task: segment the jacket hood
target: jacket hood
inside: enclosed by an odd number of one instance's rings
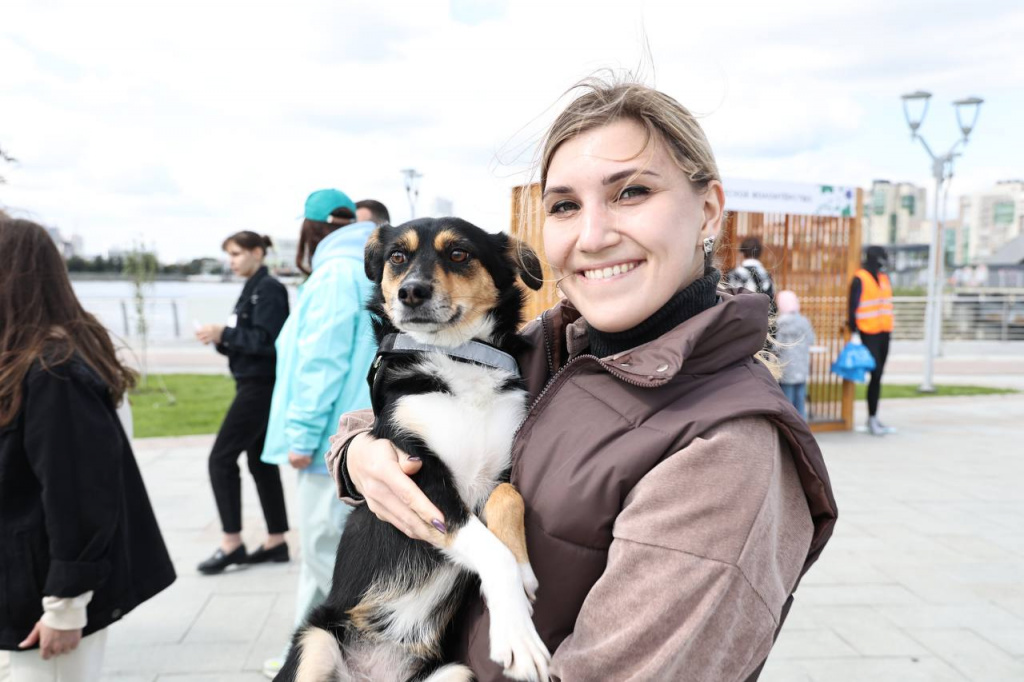
[[[361,262],[364,257],[364,250],[366,242],[377,226],[373,221],[363,221],[350,224],[332,232],[319,243],[313,255],[311,262],[313,271],[322,263],[335,258],[342,257],[358,258]]]
[[[764,347],[768,329],[769,298],[762,294],[741,290],[734,293],[720,291],[718,304],[694,316],[653,341],[601,360],[607,370],[626,381],[654,387],[662,385],[680,373],[691,374],[708,374],[753,356]],[[571,305],[563,301],[559,312],[569,324],[567,331],[568,350],[571,356],[587,344],[585,323]]]

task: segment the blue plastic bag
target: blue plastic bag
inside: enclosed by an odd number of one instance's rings
[[[866,374],[875,369],[876,363],[870,352],[860,341],[858,336],[854,336],[841,351],[838,357],[831,367],[831,371],[844,379],[860,383],[867,382]]]

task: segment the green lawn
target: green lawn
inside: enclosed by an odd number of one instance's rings
[[[231,377],[220,375],[172,374],[158,375],[150,374],[146,387],[138,387],[131,395],[134,425],[134,434],[137,438],[176,436],[196,434],[211,434],[217,431],[235,393],[234,381]]]
[[[885,385],[883,376],[881,399],[959,396],[968,396],[1019,393],[1012,389],[967,385],[936,385],[936,393],[922,393],[918,391],[918,384],[907,384]],[[867,384],[856,384],[856,398],[860,400],[866,398]]]

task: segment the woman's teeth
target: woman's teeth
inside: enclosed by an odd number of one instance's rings
[[[602,269],[584,270],[583,273],[584,277],[589,280],[598,280],[607,279],[633,270],[638,264],[637,262],[620,264],[610,267],[606,267]]]

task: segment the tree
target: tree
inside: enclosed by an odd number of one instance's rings
[[[146,387],[148,380],[148,360],[147,356],[148,338],[148,324],[145,311],[145,286],[153,282],[159,265],[154,254],[145,250],[141,244],[135,243],[132,248],[123,258],[122,272],[129,278],[133,286],[136,315],[136,329],[140,343],[141,359],[141,386]],[[122,260],[118,258],[110,261]]]
[[[90,263],[84,258],[76,255],[71,257],[67,261],[67,267],[69,272],[86,272],[90,270]]]

